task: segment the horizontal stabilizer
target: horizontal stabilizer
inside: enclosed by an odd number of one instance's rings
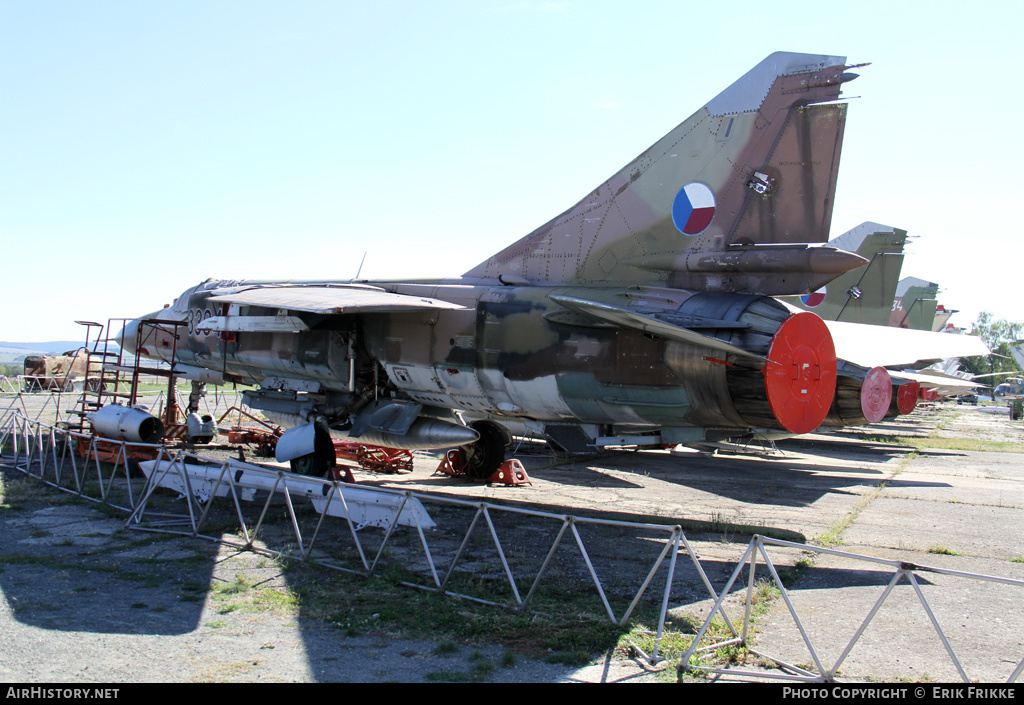
[[[903,329],[891,327],[834,321],[825,321],[834,341],[837,358],[866,367],[902,365],[910,365],[921,361],[985,355],[991,353],[980,337],[947,333]]]
[[[454,310],[464,309],[463,306],[435,299],[391,293],[374,287],[357,286],[339,287],[268,286],[244,290],[234,293],[210,297],[209,301],[326,314],[344,314],[374,312],[397,312],[445,309]]]
[[[985,386],[983,383],[961,378],[951,377],[947,375],[940,375],[930,374],[923,371],[900,371],[891,373],[894,379],[906,379],[918,382],[923,386],[933,388],[937,387],[965,391]]]
[[[765,358],[715,338],[667,323],[650,316],[602,303],[565,296],[551,296],[552,300],[573,310],[627,328],[662,337],[667,339],[705,347],[727,353],[765,362]],[[726,327],[730,324],[723,322]]]

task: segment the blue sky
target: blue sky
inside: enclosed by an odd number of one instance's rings
[[[74,320],[132,317],[154,310],[204,278],[351,278],[366,251],[363,278],[458,275],[566,209],[771,52],[779,50],[846,55],[851,63],[872,62],[845,91],[851,101],[832,227],[833,237],[868,219],[906,229],[913,237],[902,272],[940,283],[940,303],[962,311],[953,321],[967,326],[984,308],[1003,318],[1022,320],[1015,270],[1024,255],[1018,211],[1024,144],[1018,118],[1024,112],[1016,70],[1024,11],[1019,3],[952,2],[762,3],[454,1],[314,2],[195,1],[141,2],[0,0],[0,237],[2,257],[0,340],[49,340],[81,337]]]

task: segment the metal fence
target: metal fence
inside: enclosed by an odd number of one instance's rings
[[[972,681],[922,589],[920,574],[942,575],[966,580],[1013,586],[1019,588],[1024,587],[1024,581],[880,558],[802,544],[756,535],[752,539],[729,580],[716,599],[715,605],[680,662],[680,669],[743,677],[771,678],[808,682],[834,681],[844,663],[884,604],[894,596],[897,586],[904,582],[911,587],[918,603],[963,683]],[[891,577],[834,661],[827,666],[821,652],[821,642],[816,646],[769,554],[769,547],[811,550],[816,553],[844,558],[891,570]],[[757,563],[759,554],[772,586],[778,590],[813,663],[813,667],[797,665],[755,649],[751,643],[753,602],[757,584]],[[701,645],[709,631],[715,614],[720,609],[745,569],[747,574],[741,633],[723,641]],[[695,654],[731,645],[743,645],[754,655],[772,660],[782,672],[748,671],[741,669],[698,665],[694,659]],[[1008,676],[1007,683],[1015,682],[1024,669],[1024,656]],[[834,646],[838,629],[824,629],[825,638]],[[983,646],[973,641],[971,646],[976,649]],[[843,606],[848,609],[852,606],[847,601]]]
[[[183,451],[172,453],[162,446],[120,442],[72,432],[24,416],[15,405],[0,411],[0,447],[8,450],[2,462],[62,490],[124,510],[128,528],[195,537],[269,555],[308,561],[336,570],[371,577],[384,573],[400,584],[489,604],[548,611],[557,605],[538,597],[542,585],[554,594],[591,594],[612,622],[622,627],[640,611],[658,620],[650,655],[633,646],[649,663],[657,664],[670,604],[706,602],[712,606],[678,665],[678,670],[809,682],[833,681],[870,624],[901,583],[909,584],[961,679],[969,681],[968,673],[920,587],[920,573],[1024,588],[1024,581],[911,564],[754,535],[723,588],[716,590],[681,527],[590,518],[423,493],[353,485],[230,460],[214,460]],[[828,666],[806,627],[768,549],[832,555],[890,569],[892,576],[838,657]],[[798,665],[755,649],[754,605],[758,569],[778,591],[814,665]],[[702,655],[729,646],[740,646],[775,663],[777,668],[753,671],[702,664]],[[743,620],[729,619],[726,601],[743,591]],[[137,453],[146,451],[152,457],[147,477],[141,476]],[[712,623],[720,616],[724,641],[709,639]],[[1021,658],[1007,680],[1014,682],[1024,670]],[[363,511],[366,505],[376,505],[376,513]],[[835,632],[826,629],[834,646]]]
[[[613,623],[624,627],[640,608],[658,621],[650,655],[635,647],[651,663],[660,662],[659,650],[673,589],[679,590],[684,571],[678,567],[678,556],[689,556],[685,589],[702,586],[700,599],[714,599],[716,592],[681,527],[580,517],[428,494],[352,485],[229,460],[214,460],[183,451],[171,453],[161,446],[115,441],[66,431],[12,412],[0,431],[0,445],[12,450],[3,462],[50,485],[126,511],[129,528],[191,536],[271,555],[313,562],[326,567],[370,577],[398,564],[403,572],[399,584],[521,610],[553,607],[551,602],[537,603],[541,585],[578,596],[581,579]],[[372,493],[373,499],[358,501],[389,508],[381,521],[354,510],[353,492]],[[616,545],[615,556],[590,548],[597,543]],[[141,464],[131,458],[140,451],[151,453],[153,460]],[[414,504],[425,509],[403,522],[404,511]],[[178,497],[169,500],[159,487],[176,489]],[[137,464],[149,468],[147,479],[137,477]],[[322,507],[307,508],[308,498]],[[328,511],[334,502],[342,511]]]

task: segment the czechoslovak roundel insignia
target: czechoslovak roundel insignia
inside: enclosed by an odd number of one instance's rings
[[[689,236],[695,236],[704,231],[711,223],[714,216],[716,207],[714,195],[707,185],[697,182],[691,182],[683,187],[677,194],[674,200],[672,208],[672,216],[675,227],[681,232]]]
[[[804,305],[813,308],[821,304],[826,299],[826,287],[824,286],[817,291],[803,295],[800,298]]]

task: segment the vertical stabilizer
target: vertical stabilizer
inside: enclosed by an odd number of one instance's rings
[[[932,331],[937,308],[937,302],[938,284],[913,277],[908,277],[899,282],[889,321],[889,326],[915,330]]]
[[[785,302],[801,309],[812,311],[824,319],[876,325],[888,325],[901,272],[907,235],[907,231],[871,222],[865,222],[831,241],[827,245],[844,251],[855,252],[869,261],[864,267],[843,274],[815,292],[801,296],[783,297]]]
[[[709,290],[759,292],[777,289],[783,278],[777,256],[766,269],[750,274],[729,264],[739,248],[782,243],[823,243],[828,238],[847,104],[832,102],[839,98],[841,85],[857,75],[846,72],[845,57],[778,52],[768,57],[573,207],[466,273],[465,277],[548,284],[662,285]],[[718,261],[733,269],[723,277]]]

